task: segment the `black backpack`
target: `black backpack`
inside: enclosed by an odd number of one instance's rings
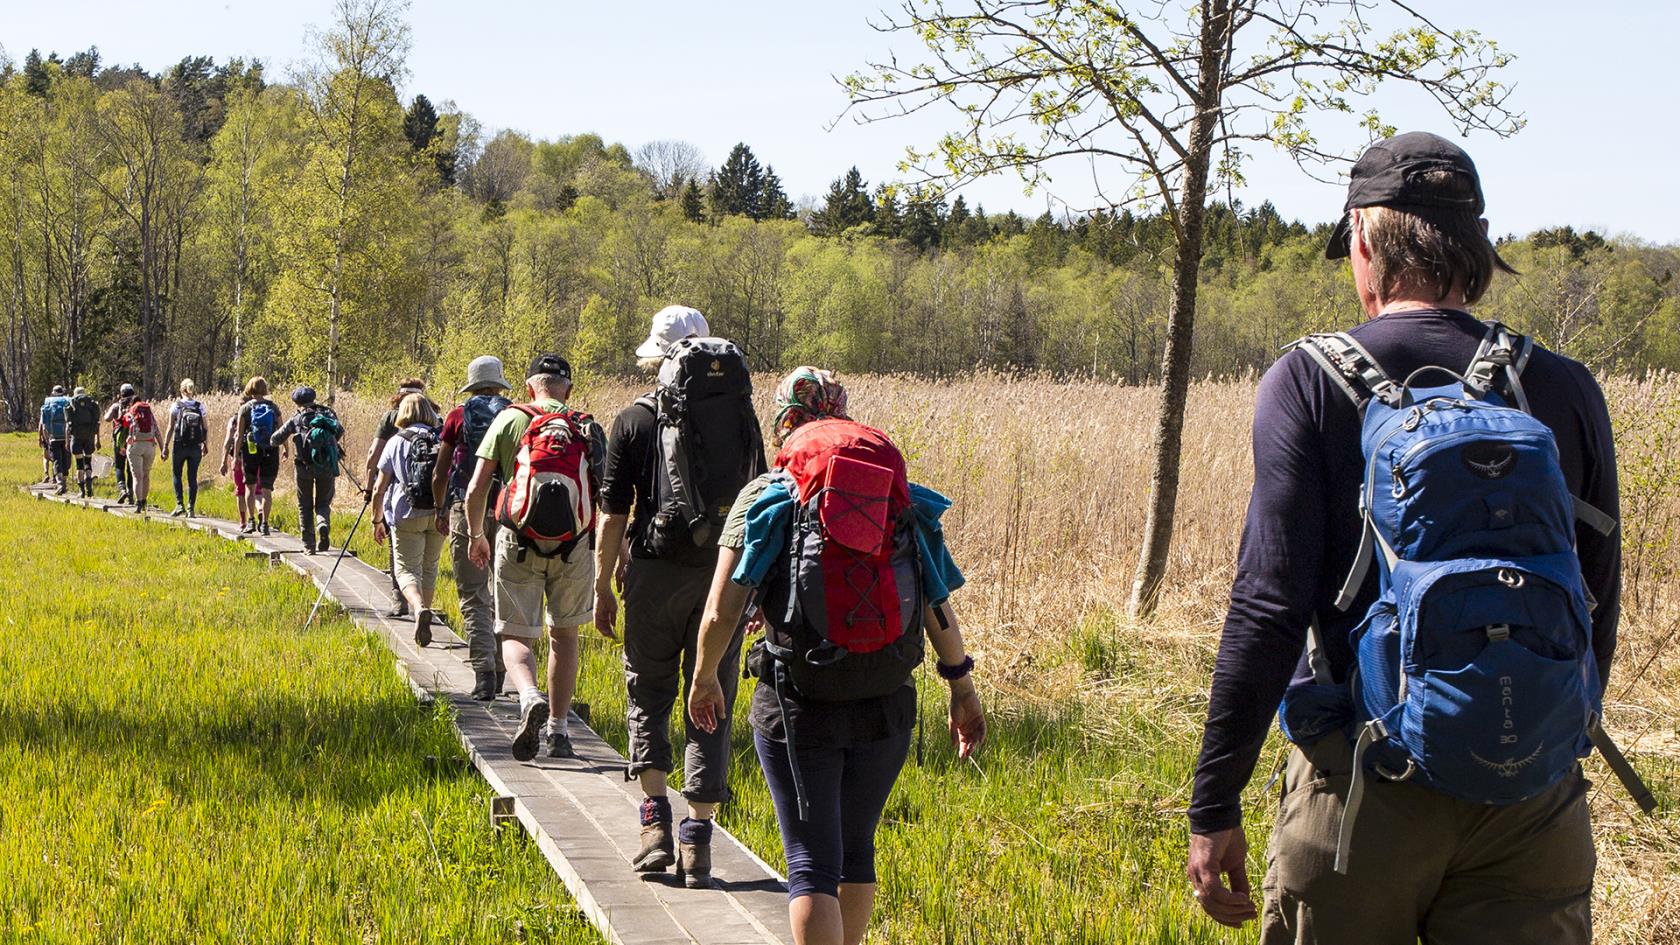
[[[70,426],[73,437],[93,436],[97,431],[101,416],[99,404],[93,397],[84,394],[71,400],[70,415]]]
[[[674,556],[686,548],[714,548],[737,494],[762,469],[763,449],[761,432],[753,409],[751,376],[740,348],[723,338],[688,338],[674,343],[666,353],[655,394],[637,401],[656,415],[658,436],[653,452],[654,512],[641,537],[645,548],[659,559]]]
[[[506,397],[494,394],[479,394],[469,398],[462,404],[462,432],[463,442],[457,445],[450,480],[451,500],[458,500],[465,495],[476,465],[475,459],[478,448],[496,417],[512,404]],[[493,487],[489,505],[493,508],[498,490]],[[502,479],[504,471],[498,470],[496,478],[498,484]]]
[[[205,418],[202,405],[196,400],[186,399],[179,402],[175,431],[175,442],[177,446],[200,446],[205,443],[207,434]]]
[[[417,511],[434,511],[436,507],[433,495],[432,483],[439,452],[439,440],[436,431],[423,425],[416,424],[405,428],[397,434],[410,443],[402,470],[401,485],[410,507]]]

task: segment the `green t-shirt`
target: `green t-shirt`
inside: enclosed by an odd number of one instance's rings
[[[719,538],[720,547],[735,549],[745,548],[745,535],[748,513],[769,485],[772,474],[766,473],[751,480],[743,487],[731,509]]]
[[[486,431],[476,451],[477,458],[496,461],[498,473],[505,477],[509,476],[516,465],[519,444],[533,417],[522,410],[510,406],[499,413]],[[605,436],[599,425],[591,420],[589,424],[591,473],[595,482],[599,484],[605,449]],[[531,402],[533,406],[544,412],[558,412],[568,409],[564,403],[548,399]]]

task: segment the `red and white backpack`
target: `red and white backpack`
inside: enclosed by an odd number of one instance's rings
[[[157,440],[157,428],[154,414],[149,402],[136,400],[125,412],[124,419],[128,434],[128,438],[132,441],[152,442]]]
[[[497,523],[517,534],[528,549],[532,542],[558,543],[561,547],[544,556],[568,556],[574,546],[591,534],[595,521],[595,501],[598,487],[591,472],[590,460],[592,419],[588,414],[567,410],[549,413],[527,403],[511,406],[533,418],[519,442],[515,463],[498,500],[496,512]]]

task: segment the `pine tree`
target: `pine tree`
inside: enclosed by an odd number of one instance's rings
[[[791,219],[794,215],[793,209],[778,175],[774,171],[773,166],[766,165],[762,186],[757,203],[756,212],[752,215],[754,220],[780,220]]]
[[[704,203],[702,193],[697,181],[690,179],[683,188],[680,200],[681,209],[685,218],[691,222],[697,223],[704,222],[705,218]]]
[[[885,183],[877,187],[874,193],[872,214],[877,234],[891,238],[899,236],[902,225],[902,215],[900,205],[895,191]]]
[[[947,246],[957,246],[964,245],[968,234],[966,226],[971,217],[963,196],[959,194],[952,203],[947,217],[943,233],[943,244]]]
[[[811,218],[813,230],[820,235],[838,235],[855,226],[873,221],[875,217],[875,208],[868,193],[867,184],[857,167],[853,166],[841,177],[832,182],[823,207],[814,213]]]
[[[437,133],[438,115],[433,105],[424,94],[417,94],[405,114],[403,124],[403,133],[413,151],[422,151],[429,145]]]
[[[943,220],[943,202],[935,198],[915,197],[908,202],[899,234],[901,238],[923,251],[939,245]]]
[[[765,183],[763,169],[749,147],[739,142],[731,151],[727,159],[714,178],[711,195],[711,218],[716,220],[729,215],[741,215],[758,218]]]

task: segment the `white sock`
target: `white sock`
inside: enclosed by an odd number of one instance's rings
[[[539,687],[532,686],[521,690],[520,695],[520,701],[522,709],[528,707],[535,702],[540,701],[544,701],[545,697]]]

